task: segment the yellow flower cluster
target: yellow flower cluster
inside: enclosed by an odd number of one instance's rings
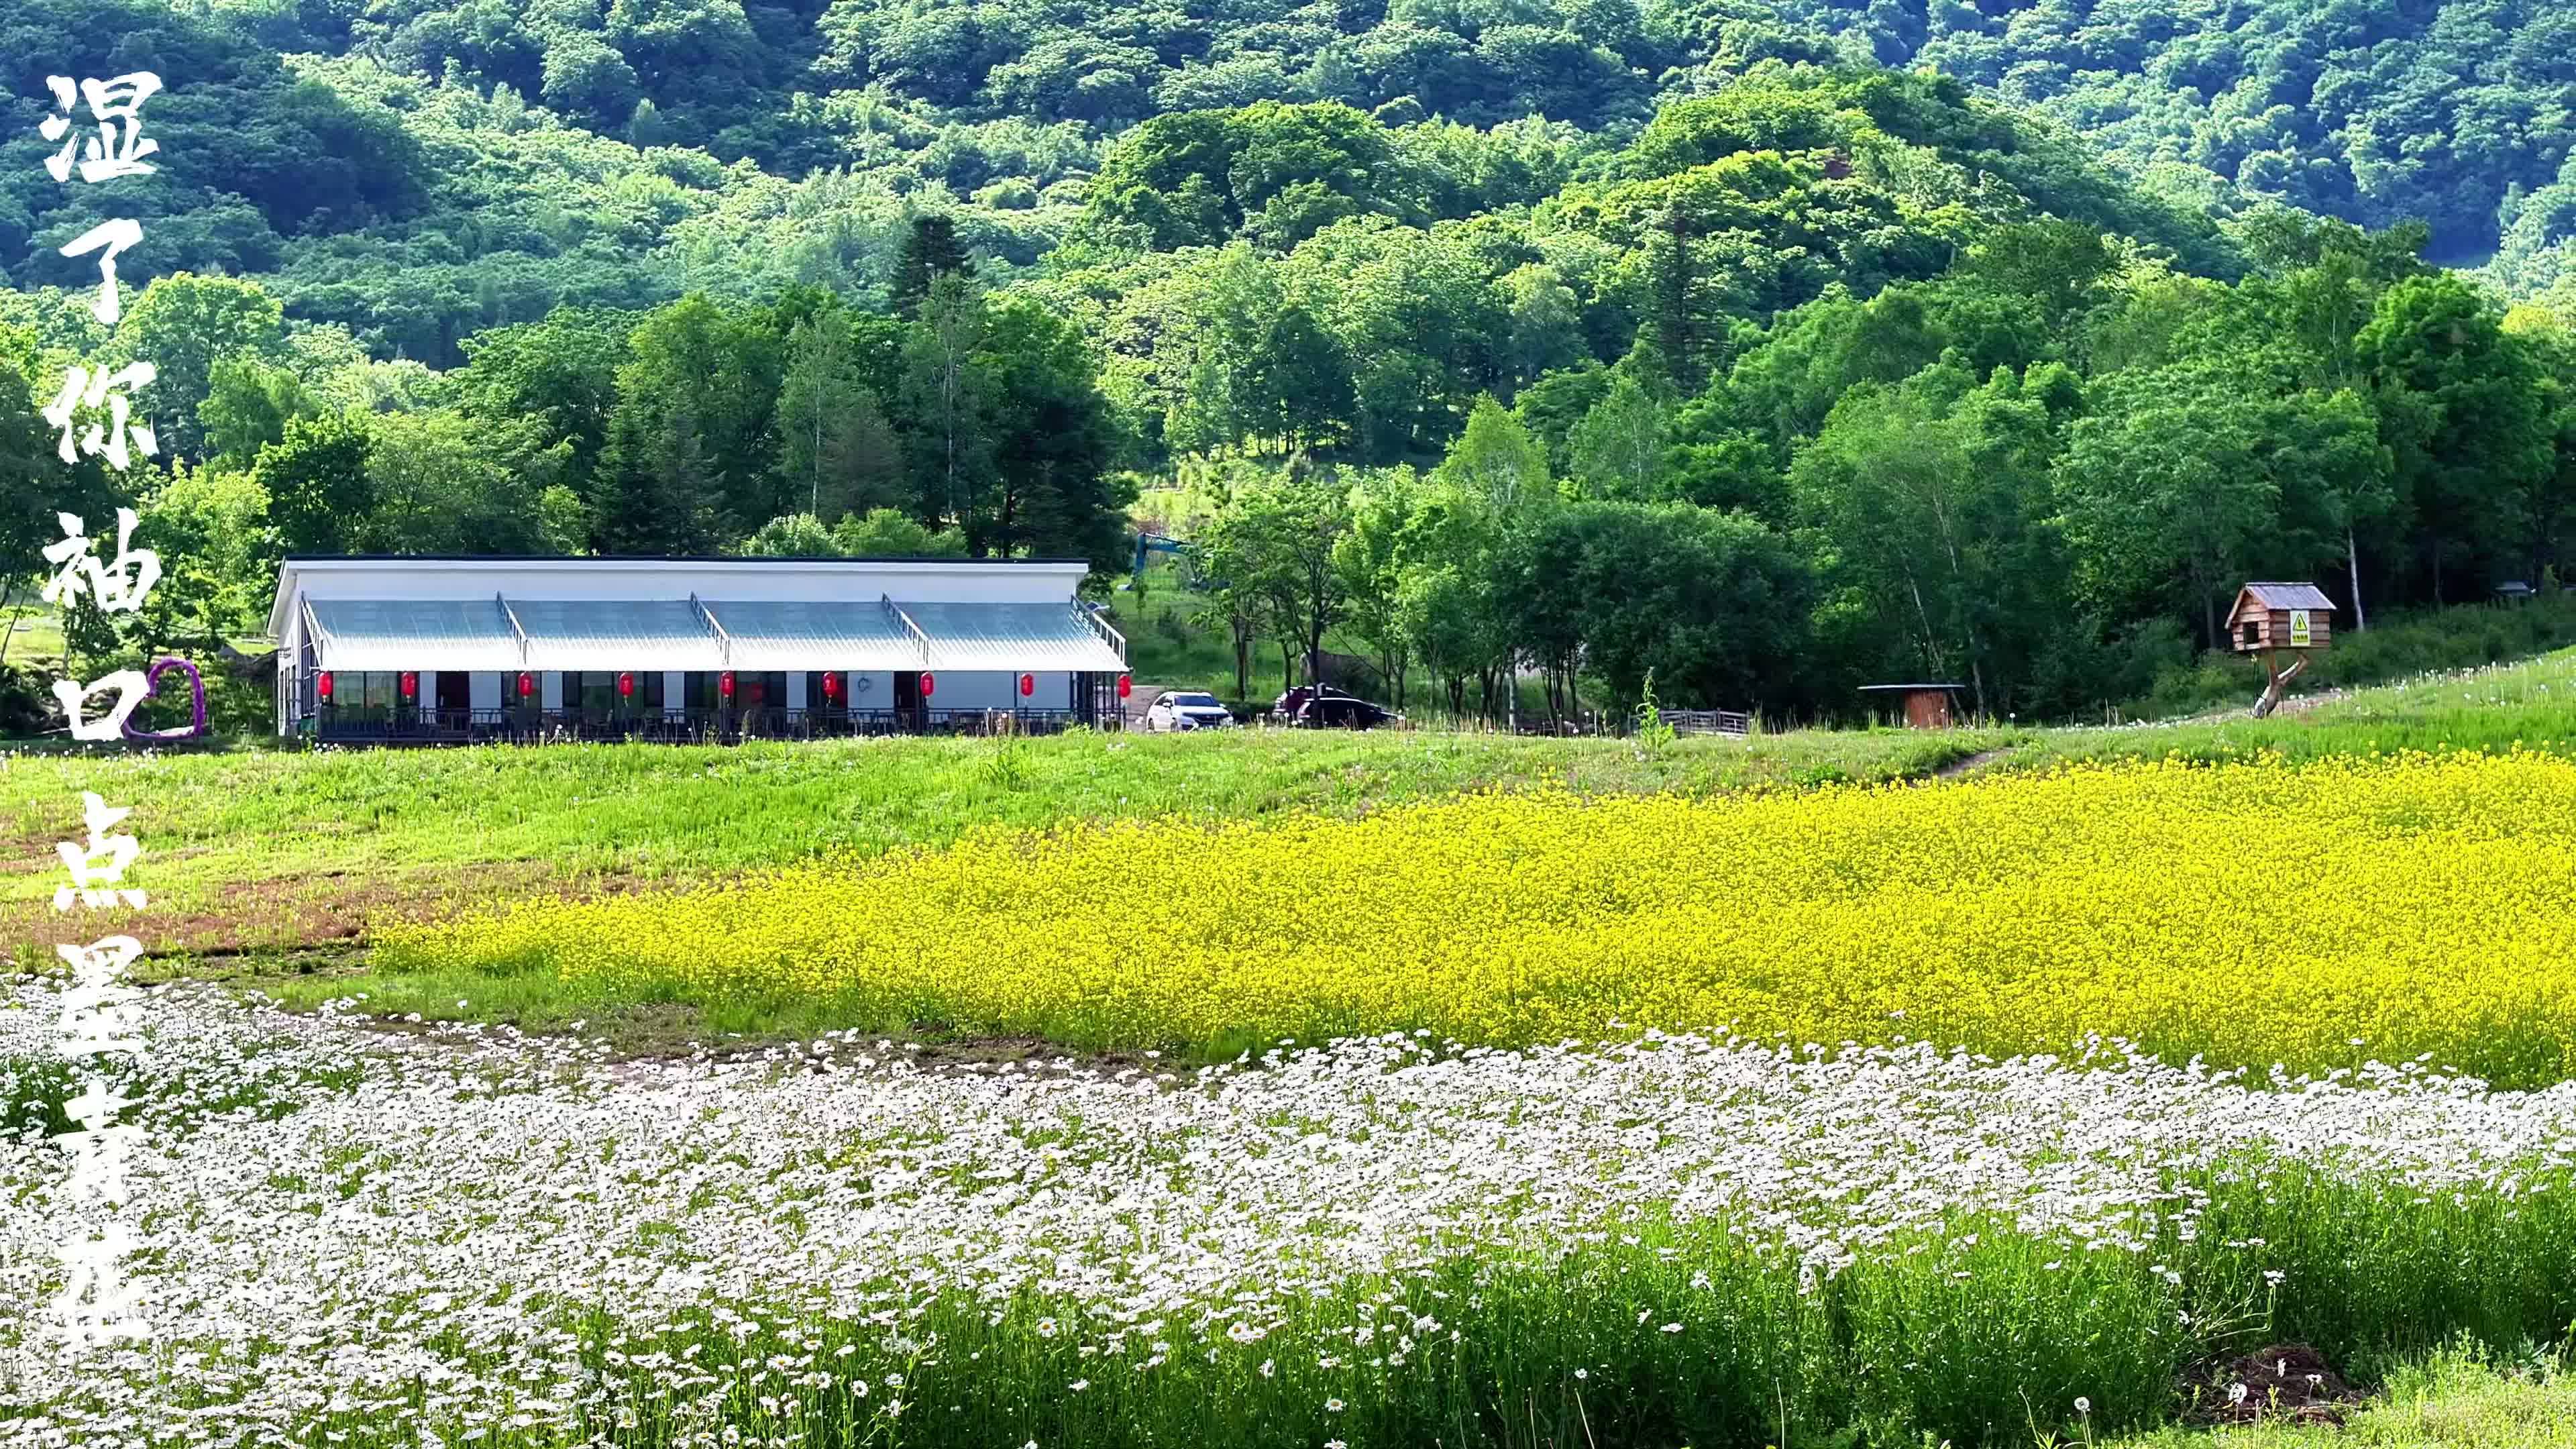
[[[825,1000],[867,1026],[931,1023],[971,1034],[1034,1034],[1086,1047],[1184,1046],[1211,1052],[1398,1029],[1497,1045],[1619,1035],[1651,1027],[1727,1031],[1799,1044],[1919,1039],[1998,1054],[2076,1049],[2088,1032],[2135,1041],[2169,1059],[2310,1070],[2418,1056],[2519,1083],[2576,1076],[2576,763],[2531,753],[2333,760],[2325,764],[2089,767],[1970,783],[1715,799],[1487,793],[1343,819],[1119,822],[1047,834],[990,831],[861,864],[801,867],[699,892],[531,905],[387,935],[379,959],[393,969],[547,970],[653,999]]]

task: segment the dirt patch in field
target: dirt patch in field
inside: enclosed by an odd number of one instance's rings
[[[1954,779],[1970,774],[2006,757],[2013,753],[2011,746],[1982,751],[1940,767],[1933,772],[1932,779]]]
[[[2199,1424],[2246,1424],[2276,1422],[2340,1426],[2349,1412],[2363,1401],[2362,1393],[2344,1380],[2312,1347],[2282,1343],[2205,1365],[2185,1377],[2186,1419]]]
[[[928,1073],[1005,1077],[1022,1072],[1076,1072],[1088,1075],[1190,1076],[1194,1062],[1132,1051],[1089,1051],[1035,1037],[963,1036],[933,1022],[898,1031],[807,1026],[801,1031],[726,1032],[713,1028],[699,1007],[680,1002],[602,1004],[577,1021],[526,1022],[509,1016],[414,1017],[409,1012],[344,1011],[340,1019],[363,1031],[461,1044],[469,1033],[499,1032],[533,1042],[581,1043],[603,1067],[646,1067],[700,1059],[718,1062],[770,1061],[789,1069],[836,1069],[899,1060]],[[191,959],[174,969],[145,970],[146,978],[198,980],[277,1001],[279,990],[295,987],[283,1009],[302,1012],[319,998],[309,989],[316,981],[332,983],[327,993],[337,999],[370,991],[382,979],[369,970],[364,946],[351,943],[302,951]]]
[[[123,930],[144,940],[147,952],[217,960],[343,949],[361,943],[370,924],[385,920],[426,921],[517,899],[581,899],[677,884],[669,879],[606,873],[565,876],[545,862],[510,862],[405,873],[336,871],[236,883],[214,891],[194,890],[154,894],[145,910],[84,910],[80,919],[99,934]],[[17,951],[60,938],[60,922],[47,899],[24,899],[0,908],[0,941],[13,942]]]

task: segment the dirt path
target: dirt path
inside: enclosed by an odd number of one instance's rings
[[[1980,769],[2013,753],[2013,746],[1982,751],[1934,770],[1932,778],[1944,780],[1958,778]]]

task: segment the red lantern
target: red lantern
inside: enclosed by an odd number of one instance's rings
[[[319,672],[316,677],[316,686],[319,699],[328,702],[333,696],[334,683],[332,673],[327,670]]]
[[[400,675],[400,695],[406,700],[414,699],[417,695],[418,679],[416,672],[406,671]]]
[[[919,692],[922,698],[926,700],[933,695],[935,685],[934,676],[928,672],[923,672],[919,677]]]
[[[1118,677],[1117,686],[1117,693],[1119,698],[1123,700],[1129,698],[1132,692],[1132,676],[1123,673]]]
[[[837,699],[840,691],[841,677],[838,673],[827,672],[822,675],[822,692],[827,701]]]
[[[1034,674],[1024,672],[1019,677],[1019,693],[1024,698],[1033,696],[1034,690]]]
[[[718,684],[719,694],[725,699],[730,700],[735,692],[735,677],[733,672],[729,670],[720,673]]]
[[[631,698],[634,692],[634,675],[630,672],[621,672],[618,677],[617,684],[618,693],[623,698]]]
[[[537,688],[533,675],[523,671],[518,677],[518,694],[522,699],[534,696],[537,692]]]

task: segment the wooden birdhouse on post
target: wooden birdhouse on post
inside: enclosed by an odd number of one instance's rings
[[[2237,652],[2261,656],[2267,672],[2268,684],[2253,709],[2254,718],[2265,717],[2278,706],[2288,681],[2304,669],[2311,654],[2329,648],[2334,605],[2313,583],[2251,582],[2244,585],[2228,615],[2226,625],[2231,645]],[[2293,656],[2285,669],[2279,659],[2285,651]]]

